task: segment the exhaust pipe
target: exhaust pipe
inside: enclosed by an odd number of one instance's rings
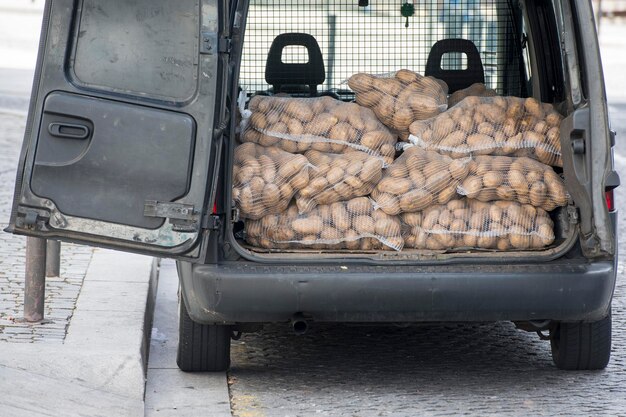
[[[291,321],[291,325],[293,330],[296,335],[303,335],[307,332],[308,328],[308,323],[307,321],[302,314],[295,314],[292,319]]]

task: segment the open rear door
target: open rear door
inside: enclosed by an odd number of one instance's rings
[[[228,23],[219,17],[228,15],[227,0],[54,0],[47,3],[35,83],[18,174],[13,212],[8,232],[73,241],[159,256],[198,259],[202,253],[200,243],[210,221],[207,203],[213,201],[214,179],[220,151],[220,127],[225,125],[225,88],[227,81],[227,46]]]

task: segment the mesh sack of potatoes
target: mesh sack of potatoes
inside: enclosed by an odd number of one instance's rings
[[[381,157],[385,163],[391,163],[395,155],[395,145],[398,139],[376,117],[372,111],[355,103],[346,103],[329,97],[305,98],[254,96],[249,103],[249,114],[241,141],[258,143],[264,146],[276,146],[292,153],[302,153],[311,149],[323,152],[341,153],[357,150]]]
[[[492,97],[497,95],[496,91],[492,89],[487,88],[483,83],[475,83],[470,86],[464,89],[458,90],[451,94],[448,98],[448,108],[450,108],[457,104],[465,98],[470,96]]]
[[[296,203],[300,213],[306,213],[318,205],[326,205],[339,201],[343,201],[370,194],[382,177],[383,163],[381,159],[359,151],[342,154],[332,154],[311,150],[304,153],[308,160],[315,168],[310,171],[310,181],[308,185],[300,190],[296,196]]]
[[[374,208],[373,202],[368,197],[358,197],[347,201],[337,202],[327,205],[319,205],[306,214],[300,214],[295,204],[290,205],[287,210],[278,214],[268,215],[258,220],[245,222],[245,231],[246,241],[253,246],[270,249],[296,249],[300,248],[366,250],[388,249],[401,250],[403,246],[400,221],[397,216],[390,216]]]
[[[412,212],[423,209],[433,204],[445,204],[457,194],[457,187],[468,175],[470,158],[454,159],[430,150],[426,150],[419,147],[409,146],[395,162],[385,170],[383,177],[371,194],[377,205],[387,214],[396,215],[402,212]]]
[[[469,165],[469,174],[461,183],[457,189],[458,194],[482,201],[494,201],[498,200],[515,201],[524,204],[530,204],[548,211],[552,211],[557,207],[567,205],[568,197],[563,180],[551,167],[535,160],[526,157],[480,156],[473,157]]]
[[[383,75],[372,75],[364,73],[356,73],[347,80],[348,86],[356,93],[356,102],[361,105],[372,109],[378,118],[387,126],[397,132],[401,139],[408,140],[409,126],[413,121],[431,118],[447,109],[447,94],[448,88],[445,82],[429,76],[425,77],[410,70],[402,69],[395,73]]]
[[[551,166],[562,166],[560,138],[560,125],[562,117],[551,104],[540,102],[533,98],[503,97],[478,97],[472,96],[464,99],[448,111],[426,121],[417,121],[411,124],[409,141],[428,149],[434,149],[456,158],[470,154],[518,156],[527,156]]]
[[[401,214],[403,237],[405,241],[405,248],[440,250],[469,249],[473,248],[488,249],[496,249],[500,251],[538,249],[551,244],[554,240],[553,222],[545,210],[530,205],[507,201],[484,202],[463,198],[450,200],[447,204],[431,206],[420,212],[406,213]]]
[[[295,193],[309,185],[310,164],[304,155],[288,153],[276,147],[265,147],[251,143],[245,143],[238,146],[234,152],[233,177],[233,185],[232,196],[242,218],[257,219],[271,213],[277,213],[285,210]]]

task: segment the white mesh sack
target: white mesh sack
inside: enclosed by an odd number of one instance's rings
[[[372,109],[376,115],[385,125],[398,133],[401,139],[407,140],[409,133],[409,126],[413,121],[427,119],[432,117],[447,109],[447,96],[448,86],[442,81],[430,76],[425,77],[410,70],[403,69],[394,73],[381,75],[372,75],[364,73],[357,73],[350,77],[347,82],[349,87],[356,93],[356,102],[361,105]]]
[[[292,203],[285,212],[266,216],[259,220],[247,221],[245,225],[245,237],[248,244],[267,249],[296,249],[300,248],[365,250],[386,249],[401,250],[403,246],[400,222],[398,216],[390,216],[381,211],[375,209],[370,199],[366,197],[358,197],[351,200],[333,203],[329,205],[319,205],[306,214],[299,214],[297,206]]]
[[[376,117],[372,111],[355,103],[346,103],[329,97],[305,98],[254,96],[250,101],[241,141],[257,143],[266,146],[276,146],[292,153],[302,153],[311,149],[323,152],[341,153],[357,150],[381,157],[385,163],[391,163],[395,154],[395,145],[398,139]]]
[[[305,156],[286,152],[276,147],[265,147],[251,143],[244,143],[236,148],[234,152],[233,177],[233,185],[232,196],[242,218],[257,219],[271,213],[277,213],[285,210],[295,193],[309,184],[309,174],[311,166]]]
[[[403,236],[406,248],[438,250],[448,250],[477,248],[482,249],[496,249],[500,251],[538,249],[551,244],[554,240],[553,222],[545,210],[509,201],[484,202],[463,198],[452,200],[442,205],[433,205],[420,212],[404,213],[400,216],[403,224]]]
[[[482,155],[527,156],[551,166],[562,166],[560,138],[560,124],[563,117],[556,111],[553,105],[540,102],[533,98],[503,97],[478,97],[472,96],[464,99],[458,104],[447,111],[433,118],[423,121],[417,121],[411,124],[409,141],[425,148],[436,150],[456,158],[472,155]]]
[[[378,207],[388,214],[396,215],[402,212],[412,212],[423,209],[433,204],[445,204],[456,195],[458,185],[465,179],[469,172],[470,158],[460,159],[453,159],[448,156],[414,146],[409,146],[397,160],[384,171],[383,177],[374,190],[371,195]]]
[[[457,189],[458,194],[482,201],[492,201],[499,200],[514,201],[524,204],[530,204],[548,211],[552,211],[557,207],[567,205],[568,198],[563,179],[549,166],[535,160],[524,157],[486,156],[480,155],[473,158],[469,165],[469,174],[461,183]]]
[[[318,205],[325,205],[339,201],[343,201],[370,194],[382,176],[383,163],[381,159],[359,151],[341,154],[322,153],[311,149],[304,154],[315,168],[310,173],[310,181],[308,185],[300,190],[296,196],[296,203],[300,213],[306,213]]]

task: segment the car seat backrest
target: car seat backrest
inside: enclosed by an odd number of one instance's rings
[[[484,83],[485,81],[483,64],[478,50],[472,41],[464,39],[444,39],[436,42],[431,49],[426,64],[425,75],[435,77],[444,81],[448,84],[449,90],[449,94],[478,82]],[[465,54],[467,58],[467,67],[464,69],[445,69],[441,67],[442,57],[449,53],[458,53]]]
[[[322,84],[325,80],[325,69],[323,59],[319,45],[314,37],[305,33],[284,33],[277,36],[272,43],[268,55],[266,64],[265,77],[266,82],[273,86],[274,93],[280,93],[282,86],[308,86],[311,97],[317,95],[317,86]],[[283,49],[288,46],[301,46],[307,49],[308,55],[308,62],[304,63],[285,63],[282,59]]]

